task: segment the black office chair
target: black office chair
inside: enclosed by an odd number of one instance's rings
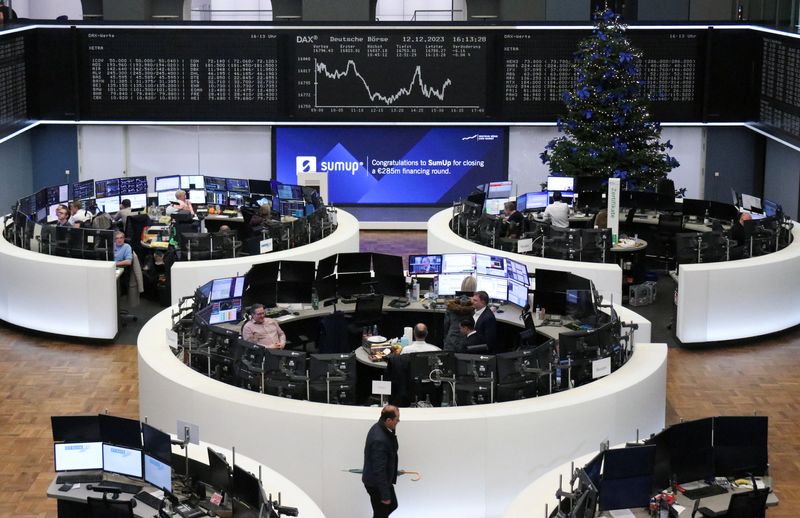
[[[389,398],[389,403],[399,407],[406,407],[410,406],[409,384],[410,376],[410,354],[404,355],[390,355],[387,359],[386,379],[391,382],[391,394]]]
[[[766,508],[766,503],[769,493],[769,488],[763,488],[745,492],[736,493],[732,494],[727,511],[723,514],[717,513],[705,507],[700,507],[697,509],[702,516],[707,517],[711,516],[715,517],[736,518],[765,518]]]
[[[112,500],[107,498],[105,493],[102,498],[87,497],[87,501],[89,513],[88,514],[89,518],[134,518],[133,514],[134,500]]]
[[[659,245],[659,252],[665,260],[666,271],[670,271],[671,262],[675,255],[675,236],[683,230],[683,218],[682,214],[660,214],[658,221],[656,238]]]

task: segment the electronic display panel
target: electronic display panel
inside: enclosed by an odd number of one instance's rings
[[[94,197],[95,193],[94,186],[95,188],[95,183],[93,179],[89,179],[84,181],[78,182],[72,184],[73,200],[83,200]]]
[[[437,283],[438,287],[437,294],[441,296],[453,296],[457,291],[461,291],[462,284],[465,278],[471,275],[460,273],[458,274],[443,274],[438,276]]]
[[[141,450],[107,444],[103,444],[103,470],[106,471],[138,478],[142,478],[142,454]]]
[[[215,301],[242,296],[245,278],[243,277],[234,277],[215,279],[212,284],[210,301]]]
[[[470,194],[476,185],[507,177],[507,129],[492,127],[325,127],[279,127],[274,129],[276,179],[283,184],[296,184],[298,172],[328,172],[329,202],[336,203],[388,205],[447,205]]]
[[[131,202],[131,209],[135,210],[145,208],[147,205],[147,196],[146,192],[141,194],[135,194],[124,196],[120,196],[121,200],[126,199]]]
[[[443,254],[442,269],[442,273],[465,273],[470,274],[475,272],[475,254]]]
[[[530,284],[527,267],[525,264],[509,259],[505,259],[507,272],[507,276],[515,281],[524,284],[526,287]]]
[[[98,470],[103,468],[103,442],[84,442],[82,443],[54,443],[54,450],[55,471]]]
[[[505,301],[508,293],[508,280],[504,277],[496,277],[489,275],[485,275],[477,274],[477,291],[486,291],[490,298],[491,299]]]
[[[100,180],[95,183],[95,194],[96,198],[103,198],[107,197],[118,196],[120,192],[120,186],[118,177],[113,179]]]
[[[177,175],[173,175],[169,176],[155,177],[155,191],[157,192],[174,191],[180,189],[181,177]]]
[[[47,202],[48,206],[55,204],[62,203],[69,201],[69,187],[68,183],[63,185],[53,186],[46,188],[47,194]]]
[[[170,191],[166,191],[158,192],[157,195],[158,202],[158,206],[162,206],[169,205],[173,201],[177,201],[175,194],[175,190]]]
[[[0,90],[0,137],[4,137],[13,133],[28,124],[28,98],[29,94],[28,77],[29,70],[26,61],[26,39],[24,35],[0,36]]]
[[[114,197],[99,198],[96,200],[96,204],[99,209],[103,212],[108,213],[114,213],[120,210],[120,196],[112,196]]]
[[[574,191],[574,177],[568,177],[548,176],[547,181],[547,190],[551,192],[559,191]]]
[[[196,189],[201,190],[205,188],[204,176],[200,175],[180,175],[180,188],[185,190]]]
[[[409,258],[409,274],[436,274],[441,273],[442,265],[442,255],[411,255]]]
[[[489,275],[497,277],[506,277],[507,275],[505,263],[505,258],[498,256],[493,256],[481,254],[475,254],[475,259],[476,273],[483,275]]]
[[[124,195],[147,194],[148,190],[148,182],[146,176],[138,176],[136,177],[123,177],[119,178],[119,195]]]
[[[499,215],[504,213],[505,204],[511,199],[508,198],[496,198],[492,199],[486,199],[484,205],[484,210],[486,214]]]
[[[146,454],[144,456],[144,480],[148,483],[156,487],[167,491],[172,492],[172,472],[171,467],[172,466]]]
[[[520,307],[525,307],[529,302],[528,288],[523,284],[510,279],[508,282],[508,290],[506,300]]]

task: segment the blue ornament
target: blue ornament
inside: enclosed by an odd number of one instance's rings
[[[586,86],[581,87],[576,93],[577,97],[582,100],[587,99],[590,95],[590,91],[588,87]]]
[[[591,119],[592,115],[592,111],[588,109],[583,111],[584,118],[589,119]]]

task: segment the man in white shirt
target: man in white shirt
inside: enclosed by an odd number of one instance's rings
[[[74,201],[69,204],[71,215],[68,221],[69,224],[77,228],[82,223],[89,220],[93,217],[91,213],[83,209],[81,201]]]
[[[410,345],[403,347],[401,354],[407,354],[423,352],[432,352],[442,350],[438,347],[428,343],[425,340],[428,334],[428,330],[426,325],[422,323],[418,323],[413,330],[413,341]]]
[[[544,217],[550,219],[552,227],[565,228],[569,228],[569,215],[570,209],[568,204],[564,203],[560,192],[557,191],[553,193],[553,203],[547,206],[544,212]]]

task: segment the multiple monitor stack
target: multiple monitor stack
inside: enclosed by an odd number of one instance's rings
[[[558,491],[560,516],[593,518],[597,512],[648,507],[653,496],[668,488],[697,481],[715,481],[712,485],[702,486],[697,489],[683,491],[685,496],[694,500],[704,497],[727,492],[727,487],[716,486],[718,477],[739,478],[767,475],[768,465],[768,418],[759,416],[723,416],[679,423],[668,428],[639,445],[603,451],[575,472],[569,492]]]

